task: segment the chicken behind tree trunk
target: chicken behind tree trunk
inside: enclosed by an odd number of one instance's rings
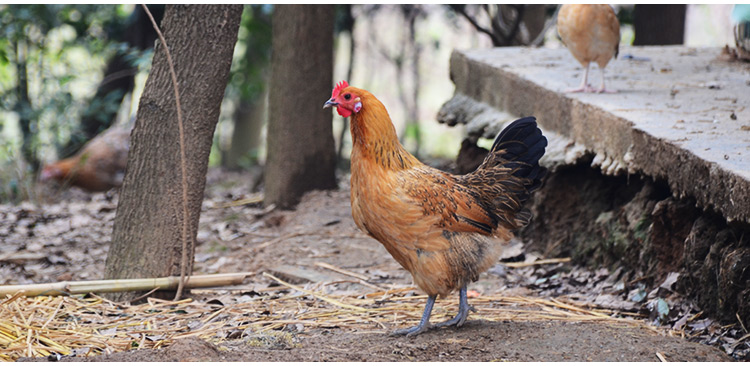
[[[512,123],[500,133],[483,163],[473,172],[462,176],[449,174],[422,164],[400,144],[390,118],[383,104],[368,91],[352,87],[342,81],[323,107],[336,107],[340,116],[350,117],[353,148],[351,158],[351,198],[353,218],[358,227],[380,242],[399,264],[412,274],[415,284],[429,295],[422,319],[417,326],[397,331],[393,334],[417,335],[430,328],[429,318],[437,295],[444,296],[459,289],[459,313],[453,318],[436,326],[462,325],[468,316],[467,285],[496,262],[515,231],[526,225],[531,218],[530,212],[522,207],[532,191],[539,187],[546,170],[538,164],[547,144],[533,117],[526,117]]]
[[[42,170],[39,178],[41,182],[54,180],[61,184],[75,186],[91,192],[105,191],[120,186],[123,180],[130,144],[130,128],[115,126],[108,129],[90,141],[75,156],[46,165]]]

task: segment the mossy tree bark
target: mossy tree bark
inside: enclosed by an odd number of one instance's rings
[[[112,242],[106,262],[105,278],[143,278],[179,275],[181,267],[183,218],[182,174],[180,158],[179,131],[174,92],[163,46],[159,42],[155,49],[153,65],[140,102],[136,121],[131,138],[131,148],[114,224]],[[189,217],[187,274],[192,270],[194,246],[205,185],[205,179],[212,140],[227,82],[243,5],[168,5],[162,23],[162,30],[174,62],[180,91],[185,139]],[[118,293],[109,297],[117,301],[128,301],[141,295],[136,293]]]
[[[280,5],[275,8],[272,21],[272,72],[269,93],[269,122],[267,138],[267,161],[265,175],[265,202],[283,208],[294,207],[305,192],[316,189],[332,189],[336,187],[335,174],[335,145],[333,137],[331,111],[322,109],[324,103],[330,96],[333,85],[333,37],[334,7],[330,5]]]

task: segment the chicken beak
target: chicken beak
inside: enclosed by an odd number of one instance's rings
[[[326,101],[323,107],[324,109],[327,108],[331,107],[338,106],[339,103],[335,102],[333,97],[330,100]]]

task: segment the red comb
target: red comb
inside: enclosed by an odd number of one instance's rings
[[[342,80],[344,81],[339,82],[333,90],[331,98],[334,98],[338,96],[341,91],[342,90],[350,85],[346,82],[348,81]]]

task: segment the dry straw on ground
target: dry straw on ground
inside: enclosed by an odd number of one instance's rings
[[[96,295],[67,297],[63,296],[26,297],[19,294],[0,300],[0,360],[12,361],[22,357],[45,357],[63,355],[86,356],[145,348],[160,348],[179,338],[197,336],[213,342],[255,335],[292,325],[288,329],[340,328],[344,331],[383,331],[419,321],[426,296],[414,296],[413,288],[397,288],[392,290],[344,296],[328,295],[319,290],[325,283],[310,287],[318,290],[310,290],[286,283],[270,275],[266,275],[282,286],[260,290],[257,296],[244,296],[245,302],[224,304],[219,301],[196,301],[189,299],[170,301],[149,298],[146,303],[135,305],[113,303]],[[480,296],[470,300],[478,312],[471,314],[471,319],[482,319],[486,321],[589,321],[644,328],[653,331],[659,331],[629,314],[629,318],[615,317],[611,311],[593,308],[562,299],[548,299],[514,296]],[[440,301],[434,312],[435,320],[451,316],[457,307],[457,301],[453,297]],[[199,290],[204,294],[223,290]]]

